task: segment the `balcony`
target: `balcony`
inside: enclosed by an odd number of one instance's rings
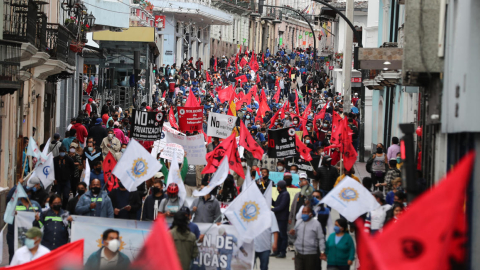
[[[21,82],[19,79],[20,64],[21,48],[21,43],[4,40],[0,40],[0,95],[10,94],[21,88]]]
[[[251,13],[253,8],[252,2],[248,0],[212,0],[212,5],[213,5],[218,8],[229,11],[230,12],[245,16]]]

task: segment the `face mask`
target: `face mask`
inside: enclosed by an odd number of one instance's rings
[[[156,187],[153,187],[152,190],[153,194],[156,194],[160,192],[160,188]]]
[[[277,168],[279,171],[283,171],[284,167],[282,166],[277,166]]]
[[[242,166],[242,167],[246,167],[247,166],[246,162],[241,162]]]
[[[309,127],[307,127],[307,130],[310,131],[312,129]]]
[[[85,190],[77,190],[78,196],[80,196],[84,194],[85,192]]]
[[[310,142],[310,140],[305,140],[305,143],[309,144]]]
[[[112,239],[114,240],[110,240],[107,246],[107,248],[111,251],[115,253],[117,252],[120,246],[120,241],[117,239]]]
[[[398,157],[395,159],[397,160],[397,164],[400,164],[401,163],[401,159],[402,158]]]
[[[298,171],[294,170],[289,171],[292,173],[296,173]]]
[[[52,204],[52,209],[56,211],[59,211],[61,208],[61,204],[54,204],[53,206]]]
[[[99,194],[100,192],[100,187],[92,187],[91,190],[93,194]]]
[[[383,153],[383,149],[381,148],[377,148],[376,151],[376,153],[380,154]]]
[[[94,148],[92,147],[88,147],[88,151],[91,152],[93,152]]]
[[[123,154],[126,150],[126,148],[122,148],[121,151]]]
[[[75,149],[71,148],[73,149],[70,149],[70,153],[75,153]]]
[[[98,167],[96,168],[95,169],[96,172],[101,172],[101,167]]]
[[[66,153],[65,152],[61,152],[58,154],[62,157],[64,157]]]
[[[113,134],[108,134],[108,138],[111,140],[113,138]]]
[[[26,238],[25,241],[25,247],[26,245],[28,249],[32,249],[36,246],[35,244],[35,240],[33,239]]]
[[[341,231],[340,227],[336,226],[334,226],[334,230],[336,234],[337,232],[337,234],[341,232]]]
[[[308,221],[310,217],[310,215],[308,214],[302,214],[302,220],[304,221]]]
[[[250,116],[248,115],[247,114],[246,119],[250,119]]]
[[[328,124],[325,124],[322,126],[327,127],[328,127]]]

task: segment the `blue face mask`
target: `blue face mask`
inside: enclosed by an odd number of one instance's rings
[[[310,217],[310,215],[308,214],[302,214],[302,220],[304,221],[308,221]]]
[[[336,226],[334,226],[334,230],[336,234],[337,232],[337,234],[341,232],[341,231],[340,227]]]
[[[36,189],[38,188],[34,187],[32,188],[33,192],[36,192],[38,190]]]
[[[31,249],[35,247],[35,240],[33,239],[26,238],[25,241],[25,247],[26,245],[28,249]]]
[[[402,158],[398,157],[395,159],[397,160],[397,164],[400,164],[401,163],[401,159]]]
[[[91,152],[93,151],[93,147],[88,147],[88,151]]]
[[[66,156],[65,155],[65,152],[61,152],[58,154],[62,157]]]

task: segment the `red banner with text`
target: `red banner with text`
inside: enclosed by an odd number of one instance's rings
[[[178,111],[179,129],[182,131],[197,131],[202,130],[203,118],[203,107],[177,107]]]

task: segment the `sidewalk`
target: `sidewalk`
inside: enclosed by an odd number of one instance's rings
[[[366,170],[366,162],[356,162],[353,167],[354,167],[355,171],[355,175],[358,176],[360,180],[363,180],[364,177],[370,177],[370,172],[369,174]]]

